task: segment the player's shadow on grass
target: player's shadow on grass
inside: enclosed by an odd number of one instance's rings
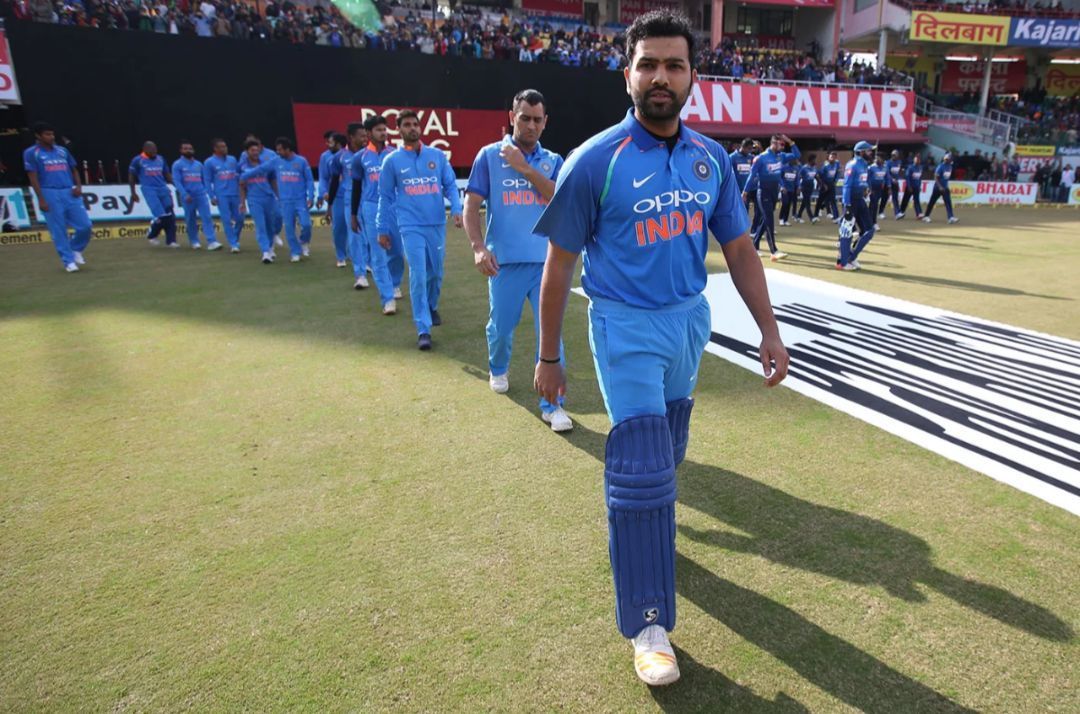
[[[883,587],[889,594],[909,602],[922,602],[927,599],[918,586],[929,587],[963,605],[1003,623],[1048,640],[1067,641],[1074,637],[1072,627],[1048,610],[997,587],[953,575],[933,565],[930,545],[916,536],[872,518],[806,501],[731,471],[708,465],[686,462],[679,468],[679,501],[709,515],[741,532],[699,530],[682,525],[680,534],[695,541],[734,551],[757,555],[777,563],[817,573],[859,585]]]

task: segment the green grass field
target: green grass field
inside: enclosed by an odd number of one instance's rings
[[[249,232],[241,256],[151,249],[138,239],[92,243],[85,272],[66,276],[49,244],[0,249],[0,545],[0,711],[217,711],[920,711],[1075,712],[1080,710],[1080,531],[1076,517],[784,388],[764,390],[760,377],[708,355],[703,361],[688,459],[679,472],[678,551],[679,625],[674,635],[684,678],[673,687],[652,692],[634,677],[629,648],[614,627],[602,485],[603,444],[608,427],[588,352],[583,299],[568,309],[569,405],[578,427],[564,438],[540,423],[531,388],[531,318],[524,318],[508,396],[494,395],[486,386],[486,289],[460,231],[450,230],[441,326],[433,353],[418,353],[407,311],[383,318],[374,291],[354,292],[347,271],[334,269],[326,230],[319,230],[311,262],[261,266]],[[833,271],[833,225],[779,229],[786,270],[1080,340],[1080,213],[1072,210],[960,209],[960,225],[890,223],[866,252],[860,274]]]

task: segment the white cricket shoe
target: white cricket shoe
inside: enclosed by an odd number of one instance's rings
[[[954,217],[952,217],[948,219],[948,223],[950,224],[959,223],[958,218]]]
[[[237,246],[233,246],[230,250],[231,253],[236,254],[241,252],[239,247]]]
[[[354,289],[359,290],[365,289],[369,287],[369,282],[365,276],[361,274],[356,280],[354,284]]]
[[[931,218],[928,216],[924,216],[921,220],[925,223],[929,223],[931,222]]]
[[[771,261],[776,262],[784,258],[788,257],[787,253],[781,251],[777,251],[771,255]]]
[[[274,245],[279,247],[284,245],[284,243],[280,235],[275,235],[274,238]]]
[[[561,407],[557,407],[555,410],[549,413],[542,413],[542,420],[551,425],[551,429],[555,432],[563,432],[572,430],[573,426],[573,422],[569,416]]]
[[[299,255],[291,255],[290,258],[290,262],[294,263],[298,263],[301,262],[301,256]]]
[[[83,252],[75,251],[73,252],[74,258],[74,262],[78,265],[85,265],[86,261],[82,253]]]
[[[875,231],[880,231],[880,225],[877,223],[875,223],[873,227]]]
[[[274,262],[274,257],[271,252],[267,251],[268,252],[263,252],[261,260],[265,264],[270,264]]]
[[[195,243],[191,244],[191,249],[196,251],[201,249],[201,243]]]
[[[160,245],[160,240],[157,238],[149,238],[148,240],[148,244],[152,246],[156,247]]]
[[[849,262],[848,264],[842,266],[840,269],[846,271],[854,271],[858,269],[853,263]]]
[[[787,226],[791,225],[787,222],[788,221],[782,220],[778,222],[779,227],[780,226]]]
[[[382,314],[388,316],[396,314],[397,309],[396,302],[393,298],[391,300],[384,304],[382,308]]]
[[[883,213],[879,213],[878,218],[879,219],[884,219],[885,217],[885,213],[881,212]]]
[[[489,385],[492,391],[498,394],[504,394],[509,390],[508,373],[505,373],[501,375],[494,375],[489,373]]]
[[[167,247],[173,249],[178,249],[182,246],[177,242],[172,242],[174,243],[167,244]]]
[[[302,255],[305,257],[310,257],[310,246],[306,244],[305,243],[302,247]]]
[[[904,212],[900,212],[895,215],[894,220],[900,220],[904,218],[906,214]]]
[[[802,224],[806,223],[805,222],[805,220],[801,218],[796,218],[797,223]]]
[[[635,670],[639,678],[650,686],[661,686],[674,683],[679,679],[680,673],[674,652],[670,644],[666,631],[660,625],[649,625],[630,641],[634,648],[634,662]]]
[[[766,257],[770,255],[768,251],[762,250],[760,248],[757,252],[760,257]]]
[[[400,287],[396,287],[394,290],[394,298],[397,299],[402,299],[403,295],[402,291]]]
[[[816,224],[819,222],[819,218],[815,216],[811,218],[811,222],[812,224]]]
[[[79,268],[75,262],[71,262],[65,266],[65,270],[69,273],[78,272]]]
[[[216,241],[208,243],[207,248],[208,251],[215,251],[219,250],[223,247],[221,243]]]
[[[853,259],[850,263],[854,268],[856,270],[861,270],[861,265],[857,259]]]
[[[347,261],[343,260],[340,260],[336,262],[336,267],[339,268],[343,268],[347,266]]]

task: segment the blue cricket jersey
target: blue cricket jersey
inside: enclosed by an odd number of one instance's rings
[[[475,158],[466,190],[485,199],[487,206],[487,229],[485,241],[487,247],[501,264],[520,263],[543,263],[546,259],[548,240],[531,232],[549,202],[527,180],[500,157],[502,147],[513,142],[511,136],[505,136],[503,140],[483,147]],[[555,181],[563,164],[563,157],[538,145],[525,158],[527,164],[544,176]]]
[[[246,190],[246,198],[251,199],[274,199],[276,195],[270,181],[276,178],[273,170],[276,162],[268,157],[267,158],[265,150],[260,156],[259,164],[252,164],[246,153],[242,154],[238,162],[238,168],[240,172],[240,181],[244,183]]]
[[[826,162],[821,168],[820,175],[821,179],[827,187],[835,188],[840,176],[840,164],[837,160],[832,162]]]
[[[332,175],[330,167],[337,153],[328,149],[321,154],[319,161],[318,176],[318,197],[322,197],[328,195],[330,180]]]
[[[848,162],[845,168],[842,200],[845,205],[852,205],[852,196],[864,197],[865,191],[869,186],[869,168],[865,160],[861,157],[855,157]]]
[[[799,175],[800,186],[802,190],[813,189],[816,183],[816,178],[818,174],[818,168],[811,166],[802,166]]]
[[[442,151],[420,143],[418,152],[401,147],[385,157],[381,168],[380,181],[380,197],[376,220],[378,233],[382,235],[389,234],[394,217],[399,228],[444,225],[446,220],[443,196],[450,202],[452,215],[460,215],[462,211],[461,202],[452,168]]]
[[[948,188],[952,172],[952,164],[941,161],[935,170],[935,176],[938,183],[944,188]]]
[[[727,153],[715,142],[681,124],[677,142],[670,154],[666,143],[650,134],[636,119],[631,108],[622,122],[589,139],[572,153],[559,175],[555,195],[533,230],[560,248],[575,253],[584,252],[582,284],[589,297],[611,300],[646,309],[677,305],[701,294],[707,281],[705,262],[709,229],[722,245],[746,233],[750,224]]]
[[[790,191],[794,191],[801,171],[800,165],[789,163],[783,167],[781,174],[782,187]]]
[[[387,156],[395,151],[397,148],[387,143],[380,152],[373,143],[369,143],[360,153],[363,172],[362,179],[362,188],[361,199],[362,203],[370,203],[377,204],[379,197],[379,184],[383,162]]]
[[[791,152],[774,152],[771,148],[763,152],[756,157],[751,168],[751,174],[757,178],[759,188],[775,189],[781,184],[781,174],[785,166],[789,164],[792,158],[798,159],[801,155],[797,146],[793,144]]]
[[[177,191],[183,199],[189,194],[196,197],[206,194],[207,188],[203,181],[203,164],[198,160],[182,157],[173,163],[172,174]]]
[[[921,187],[922,165],[913,163],[906,169],[905,179],[908,186],[913,191],[917,193]]]
[[[138,183],[141,187],[159,189],[168,186],[165,175],[167,166],[165,160],[159,153],[152,159],[142,152],[133,158],[128,169],[129,174],[135,175]]]
[[[281,201],[310,201],[314,199],[314,182],[309,163],[304,157],[295,153],[291,159],[285,159],[279,156],[273,169],[276,175],[278,187],[278,195]]]
[[[346,146],[336,154],[336,168],[332,171],[340,176],[339,181],[339,186],[335,202],[341,200],[343,204],[346,215],[351,214],[351,202],[353,177],[352,170],[354,154],[348,146]]]
[[[53,149],[49,150],[39,144],[35,144],[24,151],[23,158],[25,171],[36,173],[41,187],[45,189],[53,189],[72,188],[74,184],[71,172],[77,165],[75,158],[66,148],[54,145]]]
[[[875,163],[867,166],[868,176],[868,182],[871,189],[879,189],[885,184],[886,170],[884,165],[878,165]]]
[[[750,175],[754,157],[749,154],[744,154],[740,149],[729,153],[729,159],[735,174],[737,185],[740,190],[744,190]]]
[[[885,164],[886,173],[890,183],[897,183],[901,177],[902,167],[902,160],[897,160],[889,159]]]
[[[211,198],[215,199],[219,197],[235,197],[239,195],[239,178],[238,161],[234,156],[226,155],[223,159],[216,155],[212,155],[204,161],[204,180]]]

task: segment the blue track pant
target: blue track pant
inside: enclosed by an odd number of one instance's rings
[[[347,213],[344,205],[344,201],[340,196],[330,205],[331,221],[331,227],[336,257],[339,262],[344,261],[348,258],[348,241],[350,228],[346,219]]]
[[[176,226],[173,199],[171,193],[168,188],[152,188],[142,187],[142,194],[153,217],[148,237],[152,239],[157,237],[164,228],[166,236],[166,244],[170,245],[176,243]]]
[[[402,227],[401,232],[405,254],[410,270],[410,299],[414,321],[418,334],[431,334],[431,311],[438,308],[442,280],[445,251],[445,224],[432,226],[416,226]]]
[[[64,266],[74,262],[74,253],[84,251],[90,241],[92,225],[81,197],[73,196],[70,188],[56,189],[42,188],[42,195],[49,207],[45,214],[46,223],[59,258]],[[74,228],[74,235],[69,239],[68,227]]]
[[[243,224],[243,216],[239,209],[239,195],[235,196],[221,196],[217,197],[219,212],[221,218],[223,231],[230,246],[238,248]]]
[[[275,224],[275,215],[277,215],[277,201],[270,198],[247,198],[248,207],[255,225],[256,236],[261,252],[272,252],[273,246],[273,234],[272,230]]]
[[[181,200],[183,205],[185,222],[187,230],[188,239],[191,245],[200,245],[198,227],[201,220],[203,231],[209,243],[217,242],[216,232],[210,210],[210,204],[208,195],[204,193],[196,195],[190,194]]]
[[[284,228],[291,255],[298,256],[302,254],[303,246],[310,243],[312,231],[312,222],[305,200],[286,199],[280,201],[281,210],[284,222]],[[300,227],[300,234],[297,238],[296,227],[298,223]]]

